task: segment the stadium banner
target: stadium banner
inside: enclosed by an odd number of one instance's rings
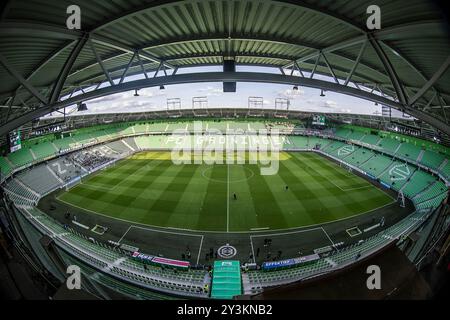
[[[320,259],[320,258],[319,254],[315,253],[316,254],[307,255],[309,256],[304,256],[296,258],[293,259],[296,265],[297,264],[302,264],[306,263],[313,262]]]
[[[380,181],[381,185],[389,189],[391,188],[390,185],[389,185],[386,183],[382,181],[381,182]]]
[[[264,262],[261,267],[264,271],[277,270],[281,269],[294,267],[303,264],[312,263],[321,258],[318,254],[313,254],[311,255],[294,258],[284,260],[268,262]]]
[[[137,251],[132,254],[132,258],[133,258],[140,261],[144,263],[151,263],[151,262],[154,257],[154,256],[144,254]]]
[[[152,264],[155,264],[164,266],[177,268],[181,269],[185,269],[185,270],[189,269],[190,265],[191,264],[187,261],[183,261],[170,259],[158,257],[155,257],[151,260]]]
[[[285,260],[269,262],[263,262],[261,268],[265,271],[275,270],[280,269],[287,268],[291,267],[295,265],[295,263],[294,259],[287,259]]]
[[[366,174],[370,179],[375,180],[376,180],[376,176],[375,178],[373,175],[366,173]]]

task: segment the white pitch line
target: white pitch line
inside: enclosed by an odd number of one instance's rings
[[[293,234],[309,232],[322,229],[320,228],[322,227],[315,227],[317,228],[313,228],[301,230],[287,232],[273,233],[268,234],[264,233],[265,234],[260,234],[250,235],[251,238],[255,237],[271,237],[276,236],[289,235]],[[288,230],[287,228],[286,230]]]
[[[249,230],[254,231],[269,230],[269,227],[263,227],[259,228],[252,228]]]
[[[132,226],[131,224],[128,229],[126,231],[118,241],[119,245],[120,243],[126,235],[130,230]]]
[[[251,250],[252,250],[253,261],[256,265],[255,253],[254,252],[254,248],[252,240],[252,238],[250,235]]]
[[[322,231],[324,232],[326,236],[333,246],[335,245],[335,244],[330,237],[323,227],[321,227]]]
[[[200,245],[198,253],[197,260],[196,264],[197,264],[198,266],[200,257],[203,241],[204,237],[202,234],[201,238]]]
[[[229,200],[230,196],[229,189],[229,164],[227,164],[227,234],[229,231]]]

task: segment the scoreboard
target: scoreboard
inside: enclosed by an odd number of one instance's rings
[[[313,115],[312,118],[312,125],[325,126],[326,124],[326,119],[324,115]]]
[[[10,131],[8,140],[9,142],[9,148],[11,153],[21,149],[22,145],[21,144],[21,134],[20,130],[15,130],[11,132]]]

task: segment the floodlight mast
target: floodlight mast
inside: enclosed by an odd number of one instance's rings
[[[263,97],[251,96],[248,99],[248,116],[261,116],[263,112],[263,109],[264,101]],[[256,110],[260,110],[260,112],[253,112]]]
[[[276,98],[275,101],[275,117],[278,117],[287,118],[289,114],[290,100],[291,99],[285,98]],[[278,111],[285,111],[285,113],[283,114],[279,114]]]
[[[208,108],[208,100],[207,96],[202,96],[200,97],[193,97],[192,100],[192,111],[195,117],[196,116],[207,116],[209,115]],[[206,114],[205,114],[201,111],[205,110],[206,112]],[[200,111],[203,113],[198,113],[198,111]]]
[[[179,117],[182,115],[181,110],[181,106],[182,106],[180,98],[168,98],[167,101],[167,107],[166,112],[169,117]],[[176,114],[172,114],[168,111],[172,111],[175,110],[179,112]]]

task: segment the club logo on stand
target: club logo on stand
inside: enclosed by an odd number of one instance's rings
[[[237,252],[236,248],[228,244],[227,244],[223,246],[221,246],[218,250],[218,255],[222,258],[226,259],[233,258],[237,253]]]

